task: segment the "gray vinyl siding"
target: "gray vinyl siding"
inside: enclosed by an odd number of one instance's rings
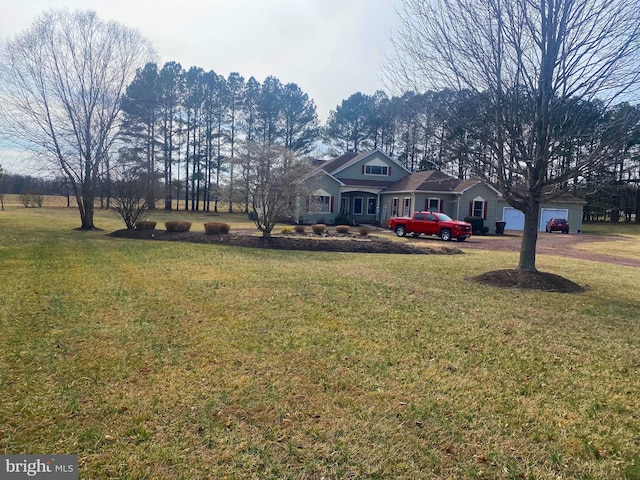
[[[408,215],[412,215],[415,207],[414,202],[414,194],[411,192],[407,192],[405,193],[401,193],[385,194],[381,195],[380,207],[381,217],[381,221],[388,221],[391,216],[392,216],[393,198],[398,198],[399,207],[398,216],[403,216],[402,210],[403,202],[405,197],[411,198],[411,211]]]
[[[365,158],[343,170],[336,173],[336,177],[341,179],[356,180],[378,180],[393,183],[407,176],[409,174],[401,166],[391,161],[383,155],[379,153],[376,153]],[[382,160],[388,167],[392,168],[389,176],[368,175],[363,174],[362,167],[375,159]]]
[[[568,220],[570,228],[570,233],[576,233],[582,230],[583,204],[577,204],[562,202],[549,202],[541,205],[541,208],[564,209],[568,210]],[[544,231],[544,227],[542,227],[540,231]]]
[[[475,198],[480,197],[484,199],[487,203],[487,208],[486,217],[484,220],[484,226],[489,228],[490,233],[495,233],[495,222],[502,219],[502,209],[498,207],[498,196],[495,191],[485,184],[478,184],[466,190],[463,194],[459,196],[458,205],[456,205],[456,210],[453,215],[449,214],[453,219],[462,220],[469,215],[469,205]]]
[[[301,199],[300,208],[299,222],[307,224],[320,223],[333,223],[333,220],[339,212],[340,198],[340,185],[333,179],[325,175],[316,175],[310,184],[309,196],[319,189],[323,190],[330,194],[333,198],[333,212],[329,213],[317,212],[308,212],[308,197]]]
[[[542,203],[540,208],[550,209],[564,209],[568,210],[567,220],[568,220],[570,227],[570,233],[577,233],[578,231],[582,231],[582,224],[584,203],[573,203],[556,201],[558,202],[550,202]],[[500,218],[502,218],[502,214],[504,207],[511,207],[506,201],[501,200],[498,205],[498,213]],[[539,225],[539,231],[544,231],[544,225]],[[506,229],[509,229],[508,225]]]

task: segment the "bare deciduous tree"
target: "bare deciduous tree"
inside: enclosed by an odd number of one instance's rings
[[[148,186],[148,182],[144,174],[140,176],[140,170],[135,169],[123,164],[119,164],[114,170],[112,177],[113,202],[114,202],[113,210],[123,221],[128,229],[133,229],[137,223],[148,210],[147,194]]]
[[[398,88],[420,91],[428,88],[469,90],[483,100],[476,112],[476,134],[458,140],[466,145],[466,153],[475,158],[478,173],[496,185],[510,204],[526,214],[518,270],[536,271],[535,260],[540,204],[544,193],[556,191],[570,179],[579,182],[585,169],[592,169],[595,162],[607,162],[609,144],[593,145],[570,165],[557,166],[562,150],[572,138],[583,135],[592,125],[578,114],[580,102],[598,100],[606,103],[621,100],[634,100],[638,90],[640,74],[640,1],[629,0],[404,0],[404,9],[400,14],[402,25],[394,41],[397,53],[389,61],[387,71],[389,82]]]
[[[2,130],[10,139],[35,153],[46,164],[52,165],[68,177],[78,204],[83,229],[94,229],[94,204],[101,166],[105,161],[117,135],[121,98],[127,86],[133,79],[137,69],[153,59],[154,53],[150,43],[137,32],[115,22],[102,22],[93,11],[50,10],[37,18],[30,29],[18,35],[3,45],[0,84]]]
[[[252,217],[257,227],[263,234],[263,238],[270,238],[271,232],[278,221],[295,214],[299,199],[307,192],[307,184],[304,180],[312,170],[312,166],[307,160],[299,158],[292,152],[281,146],[247,142],[239,158],[250,204]]]

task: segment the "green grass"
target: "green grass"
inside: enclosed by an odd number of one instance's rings
[[[106,237],[106,232],[123,227],[111,212],[98,212],[96,222],[105,232],[76,232],[79,221],[75,210],[10,208],[0,214],[0,330],[0,452],[5,453],[78,453],[81,478],[166,479],[223,478],[604,478],[640,478],[640,302],[637,297],[637,269],[590,262],[539,256],[538,267],[590,287],[586,294],[574,295],[495,289],[467,282],[466,277],[517,263],[517,254],[475,251],[455,256],[408,256],[269,251],[207,245],[134,241]],[[182,213],[157,217],[197,222]],[[233,217],[219,217],[236,228]],[[628,241],[637,248],[638,236]]]

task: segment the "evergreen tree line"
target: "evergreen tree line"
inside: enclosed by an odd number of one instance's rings
[[[478,175],[491,181],[492,173],[486,168],[493,163],[485,157],[492,155],[482,141],[492,134],[490,124],[478,122],[478,118],[487,119],[486,110],[493,108],[482,96],[468,91],[431,91],[421,94],[410,92],[390,97],[382,90],[370,95],[356,92],[331,111],[324,127],[320,128],[314,102],[294,83],[283,84],[271,75],[260,84],[253,76],[246,80],[236,72],[226,77],[195,67],[185,70],[177,62],[168,62],[161,68],[152,63],[145,65],[128,88],[123,104],[125,118],[122,125],[123,145],[119,151],[120,160],[137,165],[148,177],[150,195],[164,195],[166,209],[170,209],[176,196],[183,198],[183,208],[199,209],[203,200],[206,210],[218,210],[218,203],[224,199],[230,211],[234,202],[242,201],[244,189],[238,170],[238,144],[244,140],[283,146],[299,155],[309,155],[322,141],[335,156],[345,152],[379,149],[411,170],[438,169],[462,179]],[[605,145],[609,154],[615,158],[603,172],[601,167],[573,173],[573,178],[566,178],[566,185],[593,195],[603,185],[633,182],[639,178],[640,108],[624,103],[609,107],[600,101],[583,101],[574,103],[558,120],[559,128],[566,130],[564,145],[555,146],[556,158],[550,167],[559,171],[570,171],[571,164]],[[510,108],[513,115],[527,115],[531,101],[514,92]],[[512,144],[518,142],[518,132],[513,132]]]
[[[120,168],[136,171],[147,182],[148,204],[153,207],[158,199],[164,199],[164,207],[206,211],[233,210],[234,205],[243,205],[248,210],[247,163],[240,162],[244,141],[283,146],[299,156],[307,156],[324,146],[330,155],[379,149],[411,170],[436,169],[462,179],[474,176],[492,180],[490,150],[486,145],[493,132],[491,123],[486,121],[494,107],[481,95],[466,91],[431,91],[421,94],[410,92],[390,97],[382,90],[369,95],[357,91],[332,110],[324,126],[320,126],[314,102],[294,83],[283,84],[271,75],[260,84],[253,76],[246,80],[237,72],[226,77],[194,66],[185,71],[177,62],[167,62],[160,68],[154,63],[147,64],[128,87],[122,105],[124,115],[115,159],[104,165],[100,195],[103,205],[109,205],[111,172]],[[585,210],[590,215],[619,212],[628,216],[640,208],[637,185],[640,179],[640,107],[622,103],[612,106],[594,100],[576,102],[558,116],[556,128],[563,129],[562,145],[553,145],[554,157],[549,174],[572,172],[564,181],[564,188],[585,197],[589,203]],[[607,162],[596,162],[593,167],[576,171],[571,165],[603,148],[612,159]],[[530,100],[515,92],[510,97],[509,113],[526,116],[532,108]],[[6,193],[20,193],[31,189],[13,183],[8,176],[2,189]],[[519,132],[511,132],[514,138],[504,140],[516,163]],[[39,191],[50,189],[40,184]]]
[[[315,103],[294,83],[283,84],[271,75],[260,84],[253,76],[246,80],[239,73],[232,73],[227,77],[194,66],[185,71],[177,62],[168,62],[161,68],[152,63],[145,65],[128,88],[123,103],[124,119],[122,125],[121,145],[118,151],[118,164],[139,170],[148,183],[148,205],[153,206],[157,198],[164,198],[165,208],[171,210],[173,200],[182,198],[183,209],[217,211],[222,201],[230,212],[236,203],[248,204],[247,189],[242,183],[243,178],[242,165],[238,160],[240,142],[258,142],[267,146],[280,145],[300,156],[307,155],[312,151],[320,133]]]
[[[323,140],[337,153],[349,150],[357,152],[377,148],[398,161],[411,171],[437,169],[461,179],[476,177],[497,183],[495,154],[488,146],[496,143],[493,136],[497,130],[490,120],[498,110],[484,95],[466,91],[443,90],[417,94],[412,92],[390,97],[380,90],[373,95],[357,93],[344,100],[330,115],[323,132]],[[598,100],[581,100],[557,111],[552,128],[557,129],[555,137],[561,139],[557,144],[548,146],[553,155],[546,175],[563,178],[561,188],[579,195],[588,201],[585,211],[588,218],[609,214],[616,220],[618,211],[630,218],[631,213],[637,213],[636,218],[640,220],[640,197],[637,192],[640,179],[640,107],[624,103],[608,105]],[[518,92],[509,92],[505,97],[508,104],[507,114],[527,118],[535,111],[534,101]],[[523,132],[511,131],[510,136],[501,142],[514,164],[520,161],[518,155]],[[593,162],[582,160],[592,158]]]

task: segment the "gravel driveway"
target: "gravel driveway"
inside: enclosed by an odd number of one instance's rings
[[[625,266],[640,267],[640,260],[636,259],[588,252],[575,248],[581,244],[602,241],[628,241],[624,236],[612,235],[566,234],[541,232],[538,237],[537,246],[537,254],[552,255],[595,261]],[[508,233],[503,236],[494,236],[490,237],[474,236],[459,245],[463,251],[472,249],[477,250],[520,251],[521,235]]]

